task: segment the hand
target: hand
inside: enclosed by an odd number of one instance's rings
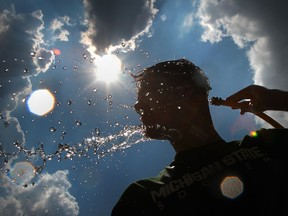
[[[272,102],[275,96],[273,93],[274,90],[271,90],[261,86],[257,85],[251,85],[247,87],[230,96],[225,99],[229,102],[232,102],[240,104],[244,108],[240,110],[242,115],[243,114],[248,111],[255,112],[262,112],[271,109],[273,109],[271,105]]]

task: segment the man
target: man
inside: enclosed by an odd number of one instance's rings
[[[288,143],[288,129],[265,129],[258,131],[252,136],[247,136],[241,141],[225,142],[214,128],[209,109],[208,93],[211,88],[208,79],[199,67],[187,60],[181,59],[179,60],[162,62],[144,70],[135,77],[138,89],[138,100],[135,107],[145,127],[145,135],[153,139],[168,139],[176,152],[175,160],[156,177],[138,181],[130,185],[122,195],[112,212],[112,216],[123,215],[135,216],[142,215],[212,215],[287,215],[288,198],[286,166],[287,166],[286,151]],[[251,103],[243,102],[246,106],[245,110],[251,109],[255,111],[276,110],[288,111],[288,92],[277,90],[270,90],[261,86],[251,85],[226,99],[231,102],[242,103],[243,99],[249,99]]]

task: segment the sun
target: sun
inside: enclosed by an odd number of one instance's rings
[[[118,80],[119,77],[117,76],[120,74],[121,70],[121,64],[122,64],[120,60],[117,56],[113,55],[104,55],[104,56],[96,58],[95,61],[96,69],[95,73],[96,73],[97,80],[103,81],[107,83],[110,83]]]

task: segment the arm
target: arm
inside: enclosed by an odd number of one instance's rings
[[[247,87],[230,96],[225,100],[228,102],[242,104],[247,110],[251,110],[254,112],[263,112],[267,110],[269,110],[288,111],[288,93],[287,91],[283,91],[276,89],[268,89],[264,87],[256,85],[251,85]],[[241,110],[242,115],[245,111],[245,109],[241,109]]]
[[[264,120],[276,128],[284,128],[283,126],[269,116],[263,112],[267,110],[271,110],[288,111],[288,92],[283,91],[275,89],[268,89],[264,87],[255,85],[251,85],[247,87],[230,96],[225,100],[215,97],[211,98],[211,105],[222,105],[231,107],[233,109],[240,109],[242,115],[246,112],[250,112],[256,115]]]

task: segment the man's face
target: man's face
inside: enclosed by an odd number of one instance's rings
[[[186,98],[187,87],[176,87],[175,84],[171,85],[171,81],[164,77],[153,77],[153,78],[145,80],[139,82],[138,100],[135,105],[135,109],[140,116],[141,121],[145,127],[145,132],[146,136],[155,139],[169,139],[173,130],[177,130],[182,121],[182,119],[185,115],[183,108],[183,104]]]

